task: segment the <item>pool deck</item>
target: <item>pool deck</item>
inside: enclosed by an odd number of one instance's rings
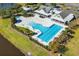
[[[33,17],[26,17],[28,18],[21,16],[20,15],[20,19],[23,21],[19,23],[15,23],[16,26],[24,27],[29,29],[37,33],[36,35],[32,36],[32,38],[33,38],[39,42],[44,45],[49,45],[50,42],[52,41],[53,41],[54,38],[59,36],[63,30],[65,30],[66,27],[68,27],[64,25],[64,24],[56,22],[55,21],[48,18],[40,18],[38,14],[34,14],[36,15]],[[33,29],[32,26],[29,25],[30,22],[34,22],[42,25],[46,27],[49,27],[53,25],[54,24],[56,24],[63,27],[54,37],[51,37],[53,38],[49,40],[49,42],[45,42],[43,41],[39,38],[38,37],[41,33],[41,31],[37,29]]]

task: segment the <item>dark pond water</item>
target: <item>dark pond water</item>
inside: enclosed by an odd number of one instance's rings
[[[1,35],[0,36],[0,56],[24,56],[24,54],[18,49],[13,45],[6,39]]]
[[[0,3],[0,9],[7,8],[13,7],[17,4],[13,3]]]

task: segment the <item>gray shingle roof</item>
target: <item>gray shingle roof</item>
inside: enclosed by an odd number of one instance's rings
[[[48,13],[53,9],[51,7],[47,7],[42,9],[47,13]]]
[[[73,12],[72,10],[65,10],[61,12],[60,15],[63,19],[69,15],[70,13],[74,13]]]
[[[78,7],[79,9],[79,4],[77,3],[68,3],[64,4],[65,6],[72,7]]]

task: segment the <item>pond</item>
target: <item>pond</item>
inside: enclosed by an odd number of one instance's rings
[[[6,39],[1,35],[0,36],[0,56],[24,56],[24,54],[18,49],[13,45]]]
[[[9,8],[13,7],[17,4],[13,3],[0,3],[0,9]]]

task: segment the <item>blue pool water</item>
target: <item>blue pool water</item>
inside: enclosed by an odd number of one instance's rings
[[[20,16],[16,16],[15,18],[16,20],[20,20]]]
[[[15,23],[19,23],[23,20],[20,20],[20,16],[17,16],[15,17],[16,21]]]
[[[41,25],[42,24],[34,23],[35,22],[31,23],[31,26],[35,29],[39,29],[42,33],[37,37],[39,38],[43,41],[45,42],[49,42],[49,40],[57,34],[63,27],[59,26],[60,25],[55,24],[50,27],[46,27]]]

